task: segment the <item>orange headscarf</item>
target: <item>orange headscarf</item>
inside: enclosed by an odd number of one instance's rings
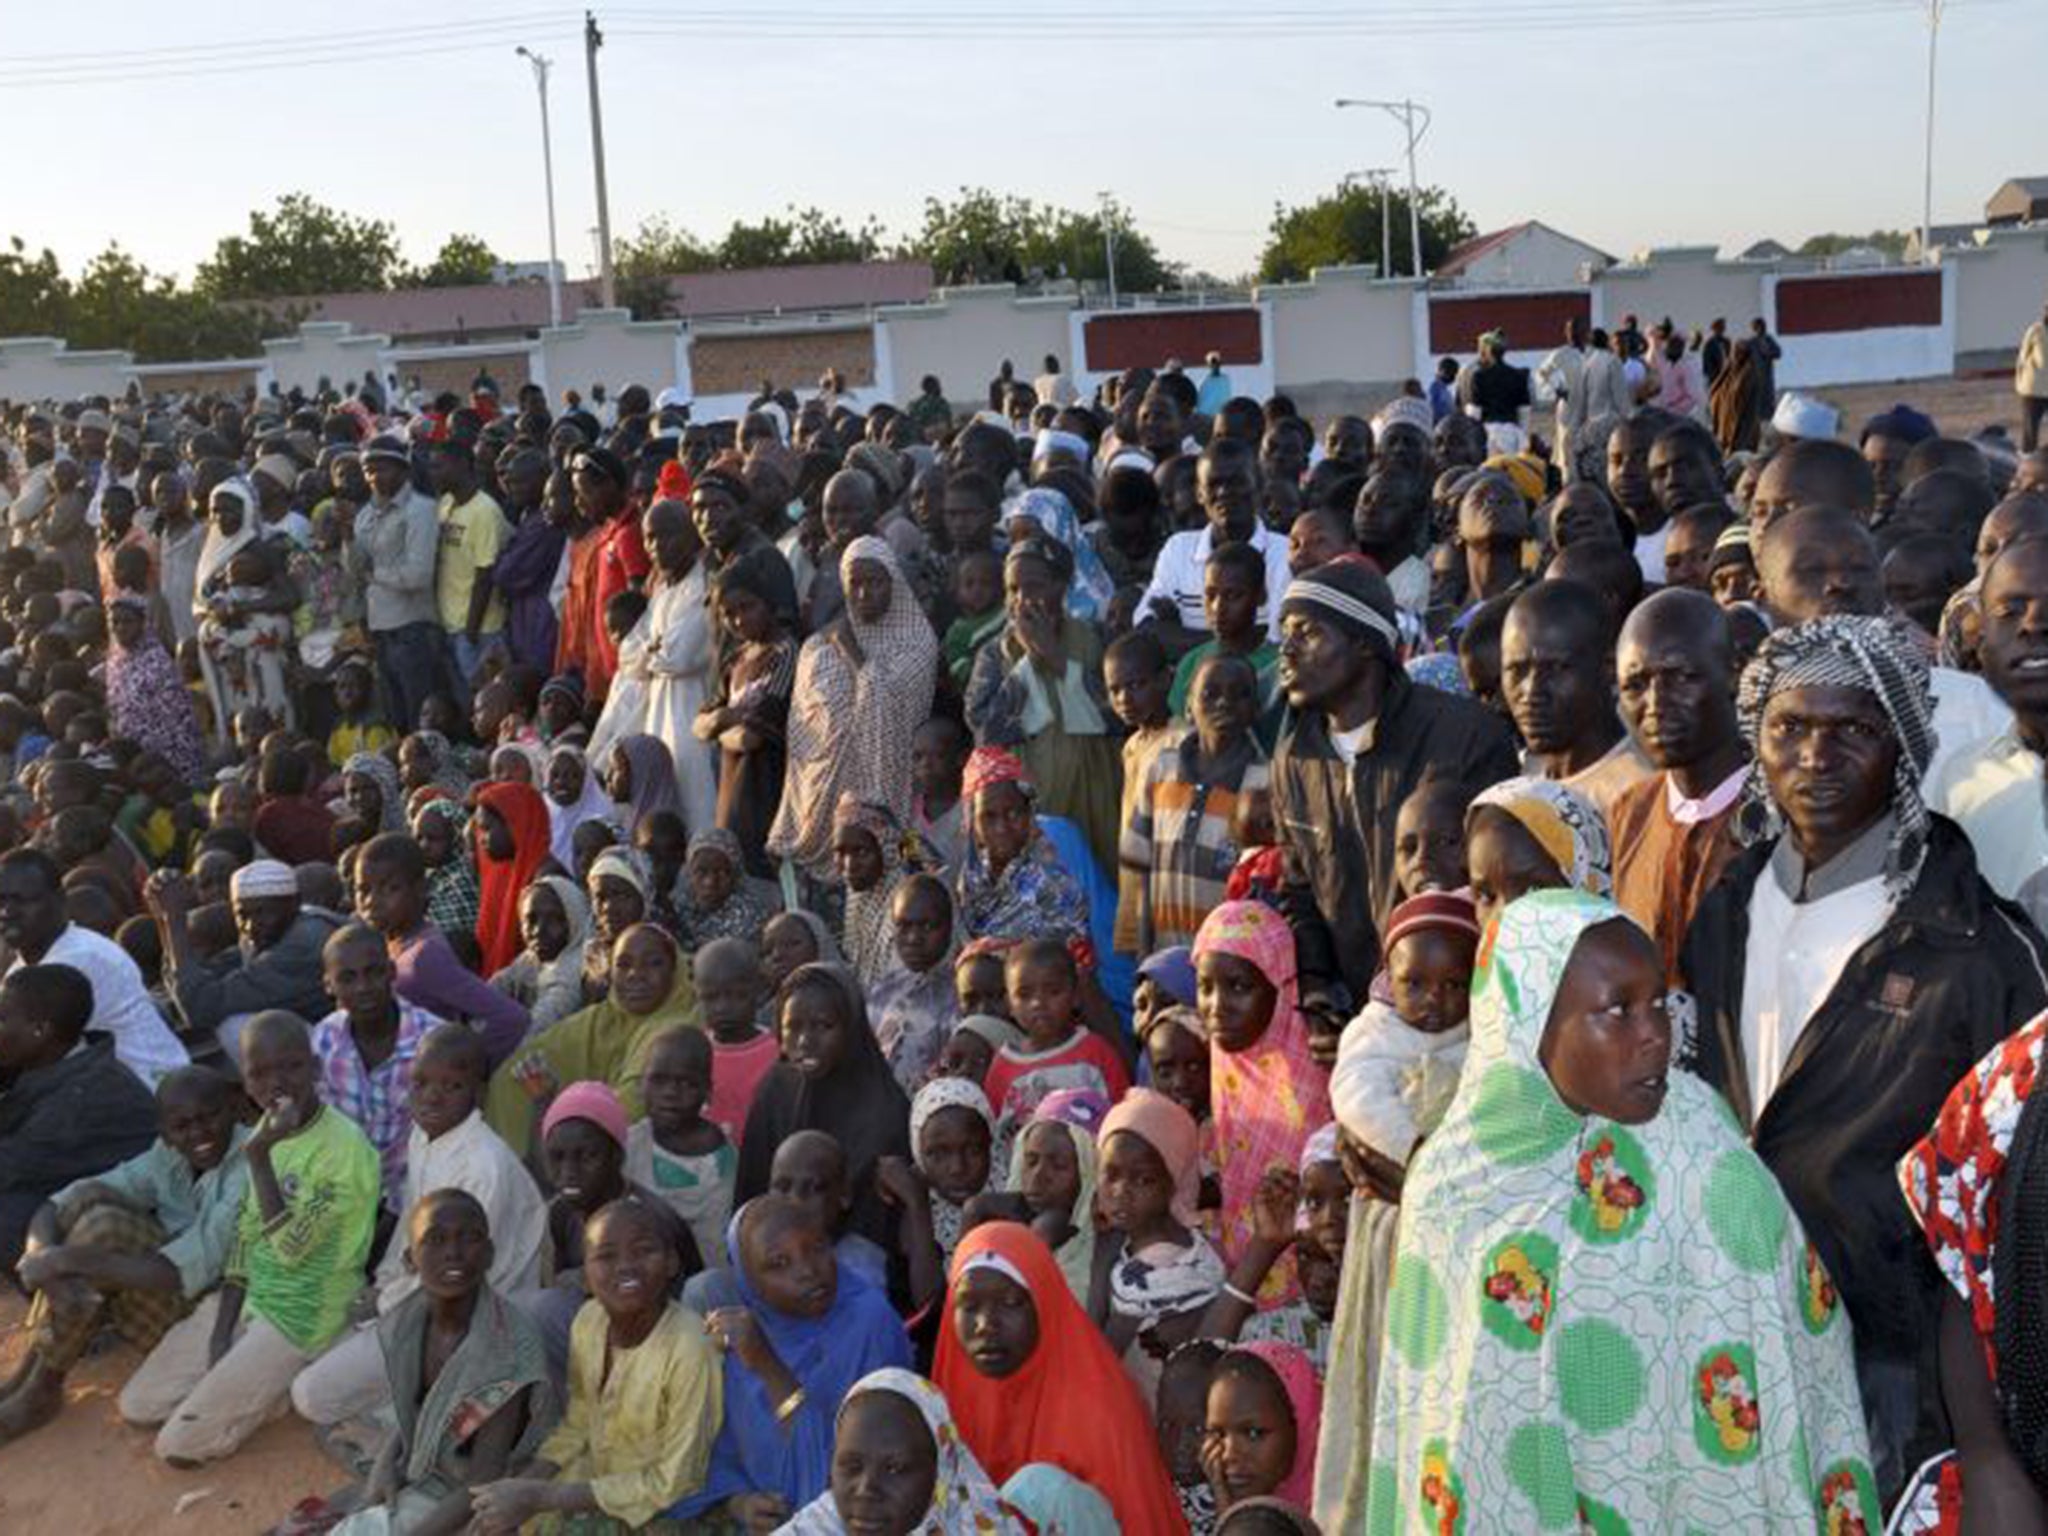
[[[966,1271],[985,1264],[1023,1282],[1037,1310],[1038,1343],[1028,1360],[1009,1378],[997,1380],[981,1375],[967,1355],[951,1324],[951,1296],[938,1343],[933,1378],[949,1402],[963,1439],[992,1478],[1002,1483],[1027,1463],[1049,1463],[1083,1481],[1108,1500],[1126,1536],[1180,1536],[1187,1529],[1176,1494],[1159,1454],[1149,1415],[1126,1371],[1074,1298],[1049,1249],[1029,1228],[1013,1222],[978,1225],[958,1244],[950,1269],[950,1285],[957,1287]]]
[[[492,782],[478,794],[479,811],[475,821],[475,853],[480,893],[476,935],[482,953],[484,977],[489,977],[513,961],[521,950],[518,904],[521,893],[532,882],[550,851],[550,823],[544,798],[532,785],[515,782]],[[486,851],[481,809],[493,809],[506,823],[513,841],[513,858],[502,861],[492,859]]]

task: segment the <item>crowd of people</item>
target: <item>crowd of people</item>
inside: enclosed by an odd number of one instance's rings
[[[2048,1530],[2047,1096],[2033,1097],[2048,1027],[2048,458],[1895,406],[1848,436],[1828,405],[1775,390],[1764,333],[1730,346],[1717,325],[1710,385],[1684,339],[1569,335],[1531,380],[1490,334],[1475,366],[1321,423],[1177,366],[1126,371],[1086,398],[1054,358],[957,415],[936,379],[904,408],[767,388],[738,421],[699,422],[678,391],[406,395],[371,378],[345,391],[19,403],[9,406],[0,625],[0,1266],[30,1300],[18,1368],[0,1387],[0,1469],[65,1409],[67,1375],[110,1332],[134,1351],[118,1408],[177,1467],[219,1461],[288,1412],[348,1471],[258,1513],[280,1533],[722,1530],[863,1533],[1824,1530]]]

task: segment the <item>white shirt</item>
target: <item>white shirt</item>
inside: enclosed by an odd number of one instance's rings
[[[1886,925],[1893,907],[1882,873],[1882,857],[1894,824],[1886,816],[1821,870],[1808,876],[1809,888],[1832,886],[1804,901],[1796,901],[1787,881],[1797,881],[1800,860],[1788,841],[1782,841],[1756,883],[1751,897],[1741,1013],[1743,1051],[1748,1073],[1752,1120],[1761,1118],[1809,1021],[1829,995],[1850,959]],[[1830,870],[1841,873],[1838,883],[1825,880]]]
[[[1632,551],[1647,584],[1662,585],[1666,578],[1665,550],[1671,525],[1667,523],[1653,534],[1638,535]]]
[[[404,1262],[410,1212],[422,1195],[443,1188],[458,1188],[473,1196],[485,1210],[495,1253],[487,1281],[502,1298],[539,1285],[547,1227],[547,1204],[530,1173],[509,1146],[485,1123],[480,1110],[473,1110],[466,1121],[435,1139],[415,1125],[411,1127],[400,1207],[400,1224],[375,1274],[379,1312],[385,1314],[418,1287],[417,1278]]]
[[[1949,755],[1940,776],[1929,774],[1922,788],[1929,807],[1956,821],[1971,840],[1982,876],[1999,896],[2019,901],[2030,880],[2048,869],[2048,793],[2042,760],[2012,729]]]
[[[74,922],[67,925],[37,963],[65,965],[83,974],[91,985],[94,1002],[89,1028],[112,1035],[118,1059],[153,1089],[170,1072],[190,1064],[190,1056],[150,999],[138,966],[116,943]],[[7,974],[27,963],[18,956]]]
[[[1924,787],[1936,784],[1954,758],[2014,728],[2011,710],[1981,676],[1941,666],[1930,668],[1930,688],[1933,700],[1933,721],[1937,736],[1936,747],[1921,781]]]
[[[1142,623],[1157,599],[1166,598],[1173,601],[1182,626],[1205,634],[1209,628],[1204,608],[1204,574],[1213,545],[1211,528],[1172,534],[1158,554],[1151,581],[1139,602],[1138,616]],[[1248,543],[1264,557],[1267,570],[1267,598],[1260,610],[1270,639],[1279,639],[1279,611],[1291,574],[1288,566],[1286,539],[1258,523]]]

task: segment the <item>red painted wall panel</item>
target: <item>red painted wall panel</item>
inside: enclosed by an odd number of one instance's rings
[[[1259,366],[1263,361],[1260,311],[1250,308],[1222,308],[1189,311],[1133,312],[1089,317],[1084,323],[1085,366],[1092,371],[1115,371],[1133,367],[1157,368],[1170,357],[1177,357],[1192,371],[1198,368],[1209,351],[1219,352],[1225,365]]]
[[[1942,282],[1939,272],[1853,275],[1782,279],[1777,287],[1777,331],[1784,336],[1838,333],[1904,326],[1936,327],[1942,323]]]
[[[1430,349],[1435,355],[1475,353],[1477,337],[1488,330],[1504,330],[1511,350],[1548,350],[1562,342],[1567,322],[1575,318],[1591,327],[1591,295],[1587,290],[1518,294],[1432,295],[1429,302]]]

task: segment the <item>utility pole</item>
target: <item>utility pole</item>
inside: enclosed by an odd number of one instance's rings
[[[1334,104],[1339,108],[1367,107],[1381,109],[1402,122],[1406,135],[1406,154],[1408,175],[1412,273],[1419,280],[1424,276],[1419,225],[1419,192],[1416,168],[1416,148],[1432,122],[1432,114],[1427,107],[1410,99],[1391,101],[1367,99],[1339,98]]]
[[[1114,310],[1118,302],[1116,281],[1114,231],[1114,205],[1111,194],[1107,191],[1098,192],[1105,249],[1108,291],[1108,307]]]
[[[1934,170],[1934,151],[1938,40],[1945,0],[1927,0],[1929,35],[1923,202],[1923,216],[1921,226],[1921,260],[1923,264],[1932,261],[1931,234]]]
[[[550,325],[558,328],[562,322],[559,262],[557,248],[557,236],[548,99],[548,81],[552,61],[520,45],[514,51],[529,61],[534,73],[538,91],[543,139],[543,149],[548,231]]]
[[[585,43],[598,222],[600,301],[602,307],[614,308],[616,301],[597,62],[597,54],[604,41],[593,14],[586,11]]]

